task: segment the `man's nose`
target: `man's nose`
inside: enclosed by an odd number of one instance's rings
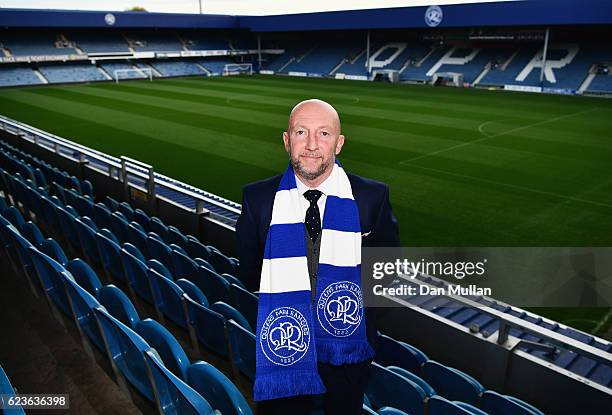
[[[318,147],[317,139],[316,138],[316,134],[309,134],[307,139],[306,142],[306,149],[311,150],[316,150]]]

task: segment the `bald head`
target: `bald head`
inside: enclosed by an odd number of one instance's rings
[[[340,132],[340,121],[337,111],[328,103],[318,99],[310,99],[298,103],[292,110],[289,118],[288,129],[282,134],[285,148],[290,157],[295,172],[303,182],[312,188],[316,187],[330,175],[334,165],[335,157],[341,150],[344,143],[344,137]]]
[[[339,116],[334,107],[325,101],[318,99],[309,99],[300,102],[294,106],[290,114],[288,124],[288,130],[291,130],[297,120],[303,117],[315,117],[328,120],[329,127],[333,128],[336,134],[340,134],[341,129]]]

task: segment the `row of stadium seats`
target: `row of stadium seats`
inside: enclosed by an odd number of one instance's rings
[[[257,297],[243,288],[240,281],[227,274],[221,274],[232,281],[228,291],[225,284],[214,286],[215,275],[209,267],[219,271],[235,271],[236,261],[214,253],[196,240],[131,206],[108,198],[102,203],[93,204],[91,186],[86,182],[51,169],[53,176],[72,189],[67,188],[41,174],[42,170],[34,169],[2,150],[0,161],[15,173],[2,172],[5,195],[10,195],[38,220],[43,229],[58,230],[57,235],[71,251],[89,260],[68,259],[60,245],[50,238],[45,240],[36,224],[25,221],[17,208],[0,199],[0,209],[6,219],[4,225],[13,227],[22,237],[15,237],[22,248],[16,254],[34,250],[27,243],[41,251],[42,265],[36,266],[36,259],[32,258],[35,271],[47,269],[51,300],[65,314],[70,315],[71,297],[70,287],[77,286],[104,307],[109,314],[137,333],[158,352],[170,371],[182,379],[179,361],[184,361],[175,341],[166,340],[165,346],[159,345],[163,326],[151,319],[141,320],[135,305],[142,300],[154,304],[159,321],[164,322],[166,317],[180,327],[189,329],[193,339],[198,339],[208,349],[222,356],[230,356],[235,368],[251,380],[254,376],[255,338],[252,329],[256,323]],[[443,408],[467,408],[478,415],[482,413],[468,403],[476,404],[482,395],[485,406],[494,393],[479,386],[470,389],[461,383],[469,380],[469,385],[481,385],[467,375],[428,359],[424,352],[380,334],[372,378],[365,401],[364,412],[378,407],[380,413],[393,413],[389,406],[421,414],[426,402],[430,414],[445,413]],[[103,268],[108,279],[128,289],[130,297],[114,284],[104,286],[88,263]],[[388,394],[388,371],[401,374],[395,380],[402,393]],[[513,398],[501,397],[502,406],[518,405],[530,409],[522,413],[539,413],[536,409]],[[102,336],[96,337],[91,327],[83,330],[101,351],[104,344]],[[66,285],[66,294],[62,296],[61,273],[70,273],[75,284]],[[90,234],[98,230],[92,238],[98,249],[92,249],[83,232]],[[93,308],[93,320],[89,309],[90,324],[95,318],[109,319]],[[150,232],[146,239],[133,237],[146,231]],[[440,367],[458,374],[456,379],[444,372]],[[58,271],[55,276],[48,268],[49,262]],[[179,352],[164,356],[160,348],[165,352],[169,349]],[[208,270],[198,279],[198,270]],[[126,374],[128,381],[139,384]],[[225,329],[230,343],[225,342]],[[78,216],[86,211],[90,216]],[[30,274],[32,281],[40,280]],[[448,400],[464,401],[455,404]],[[507,413],[500,410],[491,413]]]

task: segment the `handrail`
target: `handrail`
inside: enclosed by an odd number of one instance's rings
[[[39,139],[47,141],[57,150],[59,146],[72,151],[77,151],[100,164],[110,166],[106,173],[110,175],[110,167],[118,170],[122,168],[121,158],[117,158],[93,149],[84,146],[64,138],[41,130],[37,128],[0,115],[0,129],[17,134],[29,140],[38,143]],[[196,211],[198,211],[198,202],[205,202],[237,215],[241,213],[241,206],[235,202],[216,196],[217,199],[212,198],[211,194],[195,187],[178,181],[158,173],[154,173],[155,185],[160,186],[185,195],[196,200]],[[126,173],[144,180],[149,180],[149,176],[146,170],[153,167],[140,161],[123,156],[122,158],[126,161]],[[27,134],[31,134],[33,138],[29,138]]]
[[[543,339],[555,345],[581,354],[605,365],[610,365],[612,361],[612,353],[610,353],[564,335],[555,332],[549,329],[511,315],[479,303],[468,298],[451,294],[447,294],[443,296],[449,298],[465,306],[478,309],[481,312],[492,318],[499,320],[500,324],[498,331],[497,344],[504,345],[508,339],[510,328],[516,328],[535,336]],[[397,276],[406,281],[418,285],[429,286],[431,285],[416,278],[407,277],[403,275]],[[391,296],[384,296],[388,299],[409,307],[415,307],[410,301]],[[434,278],[428,275],[418,273],[419,277]],[[490,299],[492,302],[497,300]]]

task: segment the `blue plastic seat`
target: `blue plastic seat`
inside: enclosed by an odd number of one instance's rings
[[[228,320],[226,324],[228,336],[231,347],[231,353],[230,358],[233,366],[249,379],[250,381],[254,381],[255,375],[256,353],[256,338],[254,334],[243,327],[233,320]]]
[[[121,244],[122,249],[124,249],[133,256],[135,257],[142,262],[145,263],[147,259],[146,258],[140,250],[134,245],[128,242],[124,242],[126,243]]]
[[[150,230],[160,236],[164,242],[168,242],[167,234],[168,230],[167,226],[164,224],[162,220],[155,216],[150,218],[149,226]]]
[[[57,212],[57,206],[51,198],[45,197],[41,197],[40,201],[41,205],[41,220],[43,224],[47,230],[53,230],[56,232],[60,229],[59,218]]]
[[[147,367],[145,361],[145,352],[150,349],[149,345],[140,336],[127,326],[100,307],[94,309],[95,315],[102,331],[108,357],[116,376],[122,377],[128,381],[142,394],[149,400],[154,402],[155,398],[151,379],[148,374]]]
[[[118,245],[121,245],[121,242],[113,232],[107,228],[102,228],[97,232],[99,233],[112,241]]]
[[[15,207],[9,207],[3,212],[3,216],[8,220],[20,231],[22,227],[25,222],[25,221],[19,210]]]
[[[228,356],[228,349],[225,334],[225,324],[226,318],[221,314],[204,306],[185,296],[185,300],[187,305],[189,320],[189,327],[193,332],[199,341],[210,350],[223,356]]]
[[[65,266],[69,263],[68,258],[61,247],[56,241],[51,238],[46,238],[48,239],[44,240],[40,247],[41,251],[52,258],[63,266]]]
[[[103,286],[94,270],[84,261],[78,258],[70,260],[66,267],[80,287],[81,287],[94,297],[97,298],[99,291]]]
[[[204,260],[208,261],[210,255],[209,248],[194,237],[188,234],[187,239],[187,244],[186,249],[189,254],[190,258],[200,258]]]
[[[228,273],[224,273],[220,275],[231,285],[232,284],[233,284],[243,288],[246,289],[246,288],[243,282],[239,279],[233,275]]]
[[[81,191],[83,195],[93,196],[93,187],[90,181],[88,180],[85,180],[81,181]]]
[[[146,232],[150,231],[149,225],[150,219],[148,215],[143,211],[140,209],[135,209],[132,218],[132,220],[140,224],[146,233]]]
[[[40,246],[43,242],[45,238],[44,237],[38,226],[31,221],[29,221],[22,225],[21,232],[22,236],[29,240],[34,246]]]
[[[110,228],[111,218],[111,211],[107,206],[102,203],[98,203],[94,205],[93,212],[93,219],[99,228]]]
[[[143,299],[149,303],[154,305],[154,296],[148,274],[147,275],[148,268],[145,263],[131,253],[133,250],[129,247],[136,248],[126,242],[120,252],[121,259],[125,271],[125,275],[131,288],[137,296]]]
[[[109,284],[99,290],[98,296],[98,300],[113,317],[132,329],[134,329],[140,320],[140,318],[137,311],[127,295],[120,289],[113,284]]]
[[[104,207],[106,207],[109,212],[110,213],[118,210],[119,208],[119,202],[113,198],[109,196],[105,196],[107,197],[104,200]]]
[[[151,319],[146,319],[139,322],[136,327],[136,331],[150,346],[154,348],[163,362],[165,367],[169,369],[173,374],[187,382],[187,370],[190,365],[189,359],[182,347],[176,339],[166,328],[156,321]]]
[[[4,399],[8,400],[9,396],[15,396],[16,393],[6,373],[0,365],[0,395],[6,395]],[[7,415],[25,415],[24,410],[19,406],[12,409],[5,409],[3,413]]]
[[[168,246],[172,251],[176,251],[186,256],[188,256],[187,251],[186,253],[185,249],[178,245],[173,243],[169,243]]]
[[[71,314],[70,306],[66,293],[64,282],[61,273],[65,272],[65,268],[59,263],[52,258],[30,245],[30,252],[33,265],[38,275],[38,278],[49,300],[53,302],[50,306],[54,304],[63,312],[70,317]]]
[[[187,239],[183,233],[177,228],[173,226],[168,226],[167,237],[167,243],[171,244],[175,244],[185,249],[187,245]]]
[[[110,230],[117,236],[117,239],[121,242],[125,242],[129,240],[128,236],[129,234],[129,222],[125,219],[124,215],[119,212],[115,212],[111,214]]]
[[[87,217],[83,217],[79,219],[75,219],[75,226],[81,247],[81,251],[89,262],[95,265],[103,265],[100,257],[100,253],[96,236],[96,230],[90,227],[84,220]]]
[[[67,242],[72,252],[80,252],[80,248],[79,239],[75,223],[74,224],[75,217],[78,217],[78,213],[76,216],[68,210],[68,206],[64,207],[57,207],[56,210],[58,217],[59,221],[60,229],[62,233],[63,240]]]
[[[200,266],[202,266],[206,268],[211,271],[216,273],[213,266],[207,261],[201,258],[197,257],[193,260]]]
[[[436,395],[436,391],[423,379],[417,375],[403,368],[395,366],[389,366],[386,368],[393,372],[398,374],[411,381],[415,383],[421,387],[425,393],[427,397],[430,397]]]
[[[176,250],[172,250],[171,252],[173,264],[175,272],[174,275],[176,279],[183,278],[189,279],[193,276],[197,274],[198,270],[198,264],[186,255],[183,253]]]
[[[503,395],[491,390],[487,390],[483,394],[480,401],[480,408],[488,413],[498,415],[544,415],[541,411],[535,407],[517,398],[507,395]]]
[[[423,366],[423,379],[436,390],[438,394],[450,400],[457,400],[472,404],[477,404],[480,396],[484,391],[484,387],[472,378],[457,370],[446,366],[432,360],[428,360]]]
[[[141,224],[133,220],[129,222],[130,225],[146,235],[147,231]]]
[[[36,249],[27,239],[26,240],[12,224],[6,225],[9,222],[1,216],[4,225],[0,225],[0,232],[8,254],[11,261],[15,267],[20,267],[28,280],[33,293],[36,293],[34,286],[42,287],[41,288],[46,286],[42,283],[32,261],[30,248]]]
[[[146,363],[150,369],[155,386],[158,410],[161,414],[184,415],[214,415],[216,413],[210,405],[201,395],[166,368],[161,360],[154,350],[150,349],[145,354]]]
[[[81,216],[79,219],[85,224],[95,231],[99,230],[98,229],[98,227],[94,221],[88,216]]]
[[[247,402],[236,386],[222,373],[212,365],[208,363],[201,361],[193,364],[188,368],[188,372],[189,384],[198,392],[217,410],[223,414],[232,415],[252,415],[252,412]]]
[[[102,232],[104,229],[96,234],[101,261],[106,274],[109,279],[117,279],[123,282],[127,283],[127,281],[121,257],[121,249],[119,245],[107,237]]]
[[[174,279],[172,272],[163,264],[159,261],[155,259],[149,259],[147,262],[147,266],[150,268],[154,269],[155,271],[159,273],[163,276],[171,280],[175,280]]]
[[[0,214],[2,214],[9,206],[4,196],[0,196]],[[0,183],[1,185],[1,181]]]
[[[151,236],[147,237],[147,246],[149,254],[152,259],[156,259],[163,263],[171,272],[174,272],[171,250],[164,242],[162,242]]]
[[[94,309],[99,306],[98,300],[79,283],[79,277],[71,272],[72,276],[75,278],[75,282],[68,278],[64,279],[67,294],[70,299],[71,308],[75,322],[80,331],[81,335],[86,335],[89,340],[101,351],[105,350],[103,339],[98,325],[95,318]],[[77,259],[72,261],[80,261],[84,264],[82,261]]]
[[[138,248],[142,254],[146,256],[147,258],[150,257],[148,250],[147,243],[147,237],[146,233],[144,233],[136,222],[131,222],[128,226],[128,241],[130,242]]]
[[[208,260],[212,265],[218,274],[228,273],[233,275],[236,274],[237,269],[235,267],[233,262],[226,256],[219,251],[215,249],[210,249],[209,252],[210,254]]]
[[[187,319],[185,309],[183,294],[183,290],[172,280],[165,277],[150,267],[147,271],[148,277],[156,293],[155,297],[156,307],[162,314],[181,327],[187,328]]]
[[[237,322],[241,326],[247,330],[253,332],[252,328],[244,316],[240,312],[230,305],[226,303],[222,302],[217,302],[210,304],[209,308],[221,314],[228,320],[233,320]]]
[[[244,288],[235,284],[230,284],[230,293],[231,303],[248,321],[251,327],[256,327],[257,325],[258,297]]]
[[[429,399],[427,403],[428,411],[428,415],[473,415],[472,413],[464,409],[452,402],[440,396],[434,396]]]
[[[210,306],[207,298],[201,290],[192,282],[186,279],[177,279],[176,283],[184,292],[187,295],[193,300],[197,302],[206,307]]]
[[[198,273],[188,279],[198,286],[206,296],[211,303],[219,301],[230,303],[231,299],[229,293],[229,283],[222,277],[216,273],[202,266],[198,267]]]
[[[407,347],[402,343],[386,335],[378,334],[375,361],[383,366],[395,366],[403,368],[413,373],[418,374],[420,373],[421,365],[422,363],[420,357],[411,349]]]
[[[454,401],[453,403],[461,408],[465,410],[472,415],[489,415],[488,413],[470,404],[464,402],[458,401]]]
[[[387,406],[395,408],[411,414],[419,415],[424,413],[424,402],[426,395],[422,388],[415,383],[374,362],[373,361],[367,388],[366,393],[371,402],[374,407],[378,408]]]
[[[118,207],[118,211],[121,212],[128,221],[131,220],[132,216],[133,216],[134,210],[127,202],[121,202]]]

